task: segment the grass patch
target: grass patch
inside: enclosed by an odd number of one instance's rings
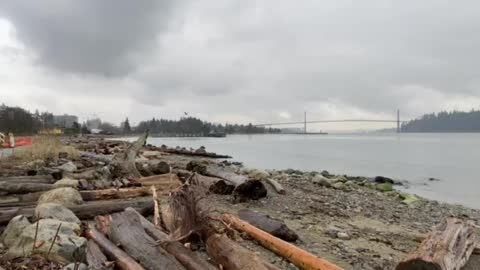
[[[32,145],[16,148],[14,155],[9,158],[16,160],[20,162],[28,162],[41,159],[42,160],[50,160],[54,161],[58,159],[58,154],[61,152],[67,152],[69,158],[79,158],[79,153],[74,147],[65,145],[62,143],[60,137],[51,135],[47,135],[43,136],[37,136],[33,137]]]

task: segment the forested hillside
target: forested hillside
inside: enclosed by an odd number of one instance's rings
[[[480,132],[480,111],[476,110],[473,110],[469,112],[458,112],[458,111],[427,114],[419,118],[403,124],[401,128],[402,132]]]

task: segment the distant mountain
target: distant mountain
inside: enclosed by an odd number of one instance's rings
[[[480,111],[476,110],[473,110],[469,112],[458,112],[458,111],[427,114],[417,119],[404,123],[401,127],[401,132],[480,132]]]

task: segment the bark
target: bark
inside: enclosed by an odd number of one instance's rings
[[[295,232],[288,228],[284,222],[279,220],[274,219],[267,215],[262,213],[253,211],[248,209],[243,209],[238,211],[238,214],[241,219],[262,230],[274,236],[286,241],[293,242],[297,240],[299,236]]]
[[[120,178],[124,177],[137,179],[142,177],[142,176],[136,167],[135,160],[137,155],[139,151],[145,144],[148,137],[148,131],[147,131],[137,139],[137,141],[129,145],[123,153],[119,153],[115,155],[112,161],[113,168],[112,173],[113,178]]]
[[[123,212],[114,214],[110,216],[110,222],[108,230],[108,235],[112,242],[121,245],[124,250],[135,258],[147,269],[185,269],[174,257],[159,246],[154,246],[153,244],[154,240],[146,233],[141,223],[139,217],[134,213],[125,211]]]
[[[4,177],[0,177],[0,182],[4,182],[23,183],[35,183],[52,184],[55,182],[55,178],[54,180],[51,175],[37,175],[35,176],[20,176]]]
[[[136,187],[134,188],[110,189],[95,190],[87,191],[79,191],[84,201],[92,201],[102,200],[121,199],[134,198],[151,195],[150,189],[146,187]]]
[[[4,182],[0,182],[0,192],[5,192],[9,194],[22,194],[34,192],[50,190],[53,186],[52,184],[36,183],[26,183]]]
[[[162,231],[142,216],[132,208],[128,208],[124,211],[135,213],[139,217],[141,224],[148,235],[158,242],[160,246],[175,257],[186,269],[191,270],[212,270],[216,269],[215,267],[200,257],[195,253],[188,249],[178,241],[172,241],[167,234]]]
[[[104,215],[123,211],[126,207],[131,207],[137,210],[141,213],[145,215],[152,213],[153,209],[153,203],[151,197],[145,197],[129,200],[120,200],[100,201],[96,201],[85,203],[85,204],[67,207],[80,219],[92,219],[98,215]],[[35,204],[31,207],[20,208],[14,211],[15,208],[0,209],[0,225],[8,223],[15,215],[23,215],[30,219],[34,216]]]
[[[469,222],[465,222],[456,218],[447,218],[433,228],[433,230],[425,239],[416,250],[411,253],[402,261],[397,265],[396,270],[460,270],[467,262],[475,247],[476,241],[476,234],[474,225]]]
[[[96,244],[94,240],[90,239],[87,243],[86,256],[86,260],[88,265],[88,269],[91,270],[104,270],[111,269],[114,267],[108,262],[107,258],[103,253],[98,245]]]
[[[284,189],[282,185],[275,180],[271,178],[267,178],[266,181],[268,183],[272,186],[277,193],[284,195],[286,194],[286,190]]]
[[[218,168],[211,166],[207,166],[207,175],[220,178],[232,183],[235,187],[233,191],[234,202],[244,202],[250,199],[257,200],[261,198],[266,197],[267,191],[265,187],[261,181],[249,179],[247,176],[238,174],[232,172],[224,171]]]
[[[340,270],[341,268],[323,259],[319,258],[308,252],[297,247],[253,226],[246,222],[230,214],[223,214],[223,220],[234,228],[242,232],[246,233],[266,248],[285,258],[300,268],[305,269],[328,270]]]
[[[114,244],[92,226],[90,226],[85,232],[86,237],[93,240],[105,253],[110,259],[115,261],[115,266],[122,270],[144,270],[144,268],[126,253]]]

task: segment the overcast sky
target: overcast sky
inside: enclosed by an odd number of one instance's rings
[[[444,110],[480,108],[480,15],[480,1],[455,1],[437,0],[409,1],[378,0],[350,1],[337,0],[321,1],[186,0],[164,1],[90,0],[0,1],[0,103],[60,113],[74,113],[83,120],[94,115],[116,123],[128,116],[133,122],[154,117],[177,118],[185,112],[203,119],[223,123],[239,123],[301,120],[305,110],[311,119],[372,118],[395,118],[395,109],[400,108],[403,118],[416,117],[424,113]]]

